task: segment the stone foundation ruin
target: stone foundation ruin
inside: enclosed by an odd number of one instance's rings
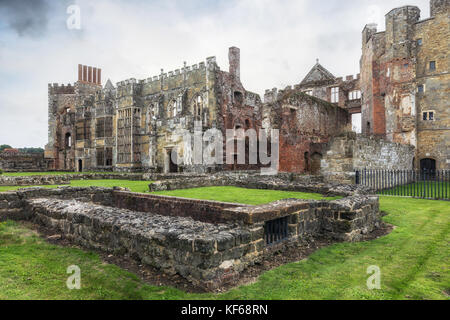
[[[149,184],[151,189],[189,188],[198,186],[231,185],[247,188],[316,192],[323,194],[344,197],[335,201],[288,199],[268,204],[256,206],[134,193],[118,189],[61,187],[56,189],[30,188],[12,192],[0,193],[0,219],[29,220],[61,234],[67,239],[86,248],[99,250],[106,253],[128,256],[142,263],[168,274],[178,274],[204,290],[214,290],[228,284],[237,283],[240,273],[253,264],[261,262],[274,253],[292,245],[301,246],[316,238],[326,238],[338,241],[357,241],[380,226],[379,199],[366,189],[347,185],[331,185],[306,177],[281,176],[266,178],[253,174],[223,174],[195,179],[179,177]]]

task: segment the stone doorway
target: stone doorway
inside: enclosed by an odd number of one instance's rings
[[[83,170],[83,162],[80,158],[78,161],[78,172],[82,172]]]
[[[424,159],[422,159],[420,163],[421,171],[429,173],[434,173],[436,170],[436,160],[428,158]]]

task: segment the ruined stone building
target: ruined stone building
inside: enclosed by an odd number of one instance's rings
[[[257,129],[261,127],[260,111],[261,101],[258,95],[245,90],[240,80],[240,49],[232,47],[229,52],[230,67],[229,72],[221,71],[214,57],[209,58],[204,62],[191,66],[185,65],[180,69],[139,81],[131,79],[117,83],[116,88],[109,80],[102,89],[100,69],[79,65],[78,80],[73,86],[49,85],[49,142],[46,148],[46,157],[50,162],[50,169],[59,170],[96,170],[185,172],[194,171],[199,172],[218,169],[213,165],[211,168],[193,163],[191,150],[184,147],[183,138],[184,131],[194,132],[194,121],[202,121],[203,129],[216,128],[224,133],[229,128]],[[184,161],[173,161],[171,155],[173,148]]]
[[[378,33],[375,25],[367,25],[362,32],[363,43],[360,74],[343,78],[336,77],[318,62],[299,84],[280,90],[266,90],[263,102],[259,95],[246,90],[240,81],[240,53],[238,48],[229,48],[229,72],[222,71],[213,56],[197,65],[184,66],[180,69],[143,80],[130,79],[113,85],[109,79],[102,88],[100,69],[79,65],[77,82],[73,85],[49,85],[49,141],[44,154],[51,170],[99,170],[159,172],[209,172],[225,170],[244,170],[261,168],[262,163],[250,164],[248,137],[235,135],[232,139],[234,144],[245,139],[245,164],[239,164],[239,155],[236,147],[233,164],[198,164],[193,158],[192,144],[186,144],[185,133],[195,133],[195,123],[201,121],[201,132],[215,127],[225,138],[227,129],[254,129],[270,136],[271,129],[279,129],[279,172],[318,173],[338,177],[340,171],[352,172],[358,168],[392,169],[433,168],[445,169],[450,167],[449,66],[449,0],[431,0],[431,18],[420,21],[420,9],[410,6],[395,9],[386,15],[386,31]],[[362,122],[363,134],[370,139],[346,134],[351,131],[352,122]],[[203,149],[210,143],[204,140]],[[373,158],[385,159],[382,163]],[[176,161],[171,156],[175,151]]]
[[[256,169],[262,166],[258,163],[250,165],[248,140],[244,142],[246,146],[245,164],[239,164],[237,150],[234,156],[234,164],[215,165],[197,164],[193,162],[191,146],[185,145],[184,136],[186,130],[193,134],[195,121],[202,121],[203,131],[212,128],[218,129],[226,137],[226,129],[255,129],[256,133],[263,129],[280,129],[280,170],[290,172],[319,172],[324,147],[331,137],[348,129],[350,117],[344,102],[341,106],[303,93],[301,89],[288,89],[266,96],[264,104],[257,94],[245,90],[240,80],[240,49],[232,47],[229,52],[229,72],[221,71],[213,57],[197,65],[189,66],[140,81],[133,79],[117,83],[116,87],[109,81],[101,87],[101,69],[79,65],[78,82],[71,86],[49,85],[49,142],[46,148],[46,157],[50,163],[50,169],[61,170],[104,170],[127,171],[186,172],[204,172],[222,170],[235,170]],[[181,161],[173,161],[171,154],[174,149]],[[236,136],[232,139],[238,140],[243,137]]]
[[[450,64],[450,0],[431,0],[431,18],[420,20],[420,9],[412,5],[394,9],[386,15],[386,31],[377,32],[377,25],[368,25],[364,28],[362,36],[361,80],[362,100],[362,127],[365,134],[378,136],[391,142],[413,145],[416,149],[415,154],[414,167],[418,169],[450,169],[450,163]]]

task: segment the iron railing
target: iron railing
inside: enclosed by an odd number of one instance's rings
[[[376,190],[378,194],[382,195],[411,197],[424,199],[445,200],[450,200],[450,170],[378,170],[364,169],[362,170],[356,170],[356,184],[366,186]]]
[[[264,236],[266,245],[273,245],[281,242],[288,239],[288,217],[283,217],[285,218],[280,218],[275,220],[267,221],[264,227]]]

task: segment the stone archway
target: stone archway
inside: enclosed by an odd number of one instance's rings
[[[420,161],[420,167],[421,171],[427,172],[430,173],[434,173],[436,170],[436,160],[429,158],[425,158]]]

